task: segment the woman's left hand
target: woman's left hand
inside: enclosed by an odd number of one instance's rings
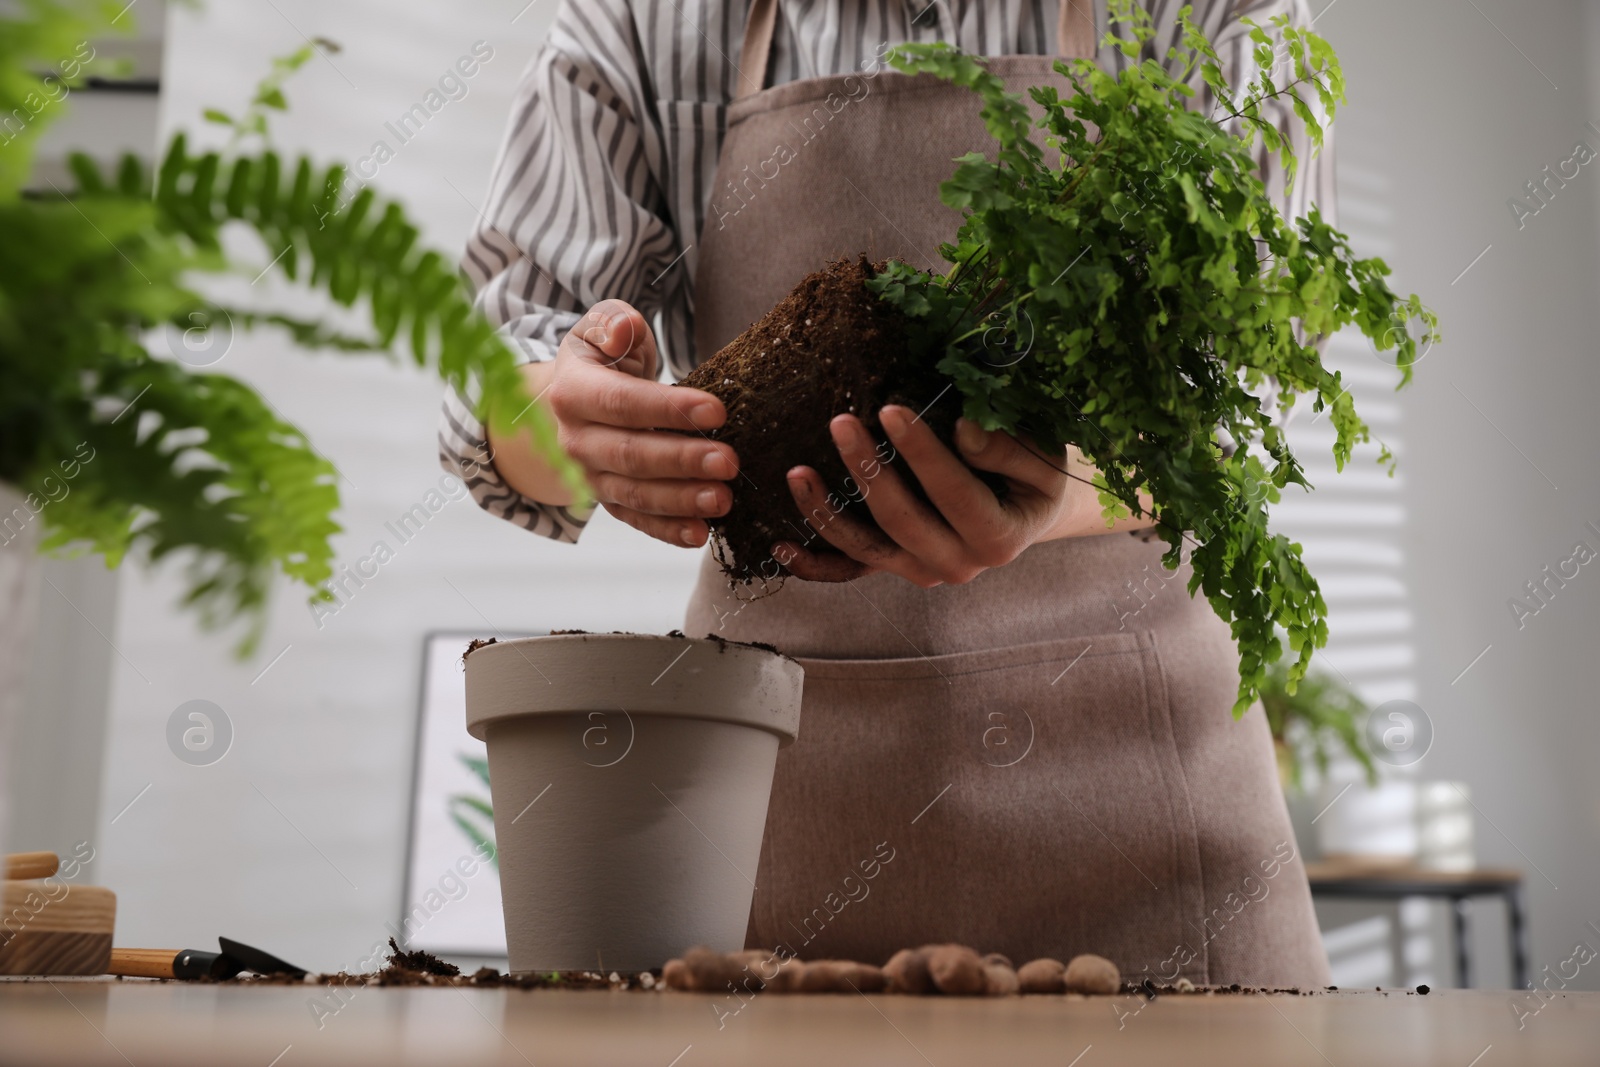
[[[843,499],[810,467],[795,467],[787,473],[792,495],[817,535],[844,555],[814,551],[788,541],[773,546],[774,558],[804,580],[841,582],[878,571],[892,572],[922,587],[966,583],[985,570],[1008,563],[1037,541],[1061,535],[1087,502],[1098,516],[1099,508],[1092,487],[1063,473],[1069,456],[1044,456],[1008,434],[987,431],[965,418],[958,422],[955,435],[960,458],[942,443],[930,427],[906,407],[890,405],[880,411],[880,421],[894,450],[906,460],[928,498],[921,500],[890,465],[859,417],[840,414],[829,424],[833,439],[878,527],[874,529],[832,505]],[[1001,475],[1010,491],[999,498],[971,468]]]

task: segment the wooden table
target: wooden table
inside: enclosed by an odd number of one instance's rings
[[[779,1067],[790,1064],[932,1067],[1049,1064],[1055,1067],[1154,1064],[1187,1067],[1399,1065],[1419,1067],[1593,1066],[1600,1058],[1600,993],[1565,993],[1519,1023],[1510,1006],[1523,1000],[1510,992],[1462,991],[1419,996],[1402,991],[1263,996],[1259,994],[1100,998],[1037,997],[972,1000],[874,995],[792,996],[759,993],[736,1015],[718,1019],[720,999],[703,994],[430,988],[354,988],[336,999],[327,987],[197,985],[143,981],[0,981],[0,1064],[136,1067],[293,1067],[383,1065],[644,1065],[648,1067]]]
[[[1411,866],[1340,860],[1305,865],[1313,895],[1397,901],[1409,897],[1435,897],[1451,902],[1457,986],[1471,989],[1472,975],[1469,899],[1478,896],[1500,896],[1506,909],[1512,985],[1518,990],[1529,988],[1527,930],[1522,871],[1505,868],[1480,868],[1464,871],[1437,871]]]

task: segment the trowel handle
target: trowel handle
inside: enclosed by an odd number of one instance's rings
[[[209,975],[219,953],[196,950],[145,949],[113,948],[106,973],[128,977],[195,979]]]

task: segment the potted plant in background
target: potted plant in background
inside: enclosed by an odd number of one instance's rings
[[[1329,861],[1369,868],[1414,865],[1441,870],[1470,870],[1475,864],[1472,812],[1467,782],[1420,780],[1407,775],[1380,778],[1377,762],[1411,766],[1415,704],[1395,702],[1408,711],[1393,711],[1394,703],[1373,710],[1345,684],[1322,672],[1313,672],[1292,688],[1284,664],[1274,664],[1262,688],[1261,698],[1276,749],[1281,783],[1294,800],[1307,803],[1306,815],[1315,810],[1316,854]],[[1348,763],[1341,774],[1334,761],[1343,754],[1361,770],[1359,778],[1350,778]],[[1389,749],[1387,739],[1397,731],[1406,733],[1403,748]],[[1311,790],[1305,776],[1309,765],[1317,768],[1316,790]]]
[[[1279,662],[1270,668],[1261,689],[1261,700],[1276,752],[1280,781],[1296,819],[1296,832],[1306,856],[1337,861],[1399,865],[1416,853],[1416,812],[1414,783],[1407,779],[1381,779],[1367,733],[1371,709],[1351,688],[1323,671],[1312,672],[1292,686],[1285,665]],[[1307,781],[1309,769],[1315,767],[1315,781]],[[1336,763],[1340,756],[1348,758],[1342,767]]]
[[[85,42],[128,29],[134,13],[109,0],[23,0],[0,11],[0,115],[28,115],[23,128],[0,136],[0,547],[0,741],[22,688],[36,575],[33,550],[99,553],[114,567],[131,554],[152,564],[174,557],[183,560],[189,580],[181,603],[209,627],[244,620],[240,654],[255,648],[271,584],[280,573],[317,592],[330,573],[339,496],[331,464],[247,384],[224,374],[198,371],[161,352],[151,337],[221,325],[283,328],[298,345],[348,352],[393,353],[400,349],[457,388],[480,387],[484,414],[507,429],[518,412],[542,449],[560,463],[552,425],[523,393],[515,357],[491,326],[474,312],[464,285],[444,255],[424,248],[403,208],[366,188],[345,204],[343,167],[281,157],[263,144],[268,113],[286,108],[281,81],[313,54],[310,46],[278,61],[240,118],[209,111],[206,117],[235,127],[227,151],[192,152],[182,133],[172,139],[155,171],[130,155],[107,175],[87,155],[72,156],[70,182],[29,184],[38,134],[67,107],[59,87],[80,84],[90,73],[38,75]],[[320,321],[251,308],[216,306],[192,284],[201,276],[270,272],[305,284],[359,314],[365,333],[339,332]],[[259,238],[259,256],[238,256],[223,247],[227,230],[249,230]],[[567,463],[567,478],[581,491],[581,475]]]
[[[1378,783],[1377,769],[1362,732],[1369,706],[1348,687],[1325,673],[1311,672],[1295,686],[1290,684],[1287,666],[1280,661],[1270,668],[1261,690],[1261,699],[1276,750],[1280,780],[1286,792],[1302,792],[1305,787],[1305,771],[1308,760],[1325,779],[1335,754],[1342,752],[1359,764],[1370,787]]]

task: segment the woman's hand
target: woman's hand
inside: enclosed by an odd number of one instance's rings
[[[829,505],[830,489],[812,467],[795,467],[788,474],[792,494],[820,537],[844,555],[814,551],[788,541],[773,546],[774,558],[803,580],[846,581],[878,570],[894,573],[923,587],[968,582],[984,570],[1008,563],[1037,541],[1107,531],[1095,490],[1089,482],[1096,470],[1074,450],[1048,457],[1006,433],[987,432],[965,418],[958,422],[955,437],[962,456],[957,456],[908,408],[891,405],[881,410],[880,421],[893,448],[908,462],[929,501],[920,500],[886,461],[862,422],[853,415],[838,415],[830,425],[833,439],[879,529],[874,529]],[[1004,498],[997,497],[971,468],[1003,476],[1010,490]],[[1120,520],[1116,529],[1148,525],[1146,520]]]
[[[641,313],[621,300],[599,301],[566,335],[554,360],[524,366],[529,394],[542,399],[557,422],[559,444],[583,469],[596,500],[614,516],[649,535],[678,546],[700,546],[709,536],[705,519],[725,514],[731,506],[731,488],[724,483],[738,474],[738,460],[731,446],[710,441],[702,434],[722,425],[727,415],[722,402],[707,392],[669,386],[656,381],[659,363],[654,337]],[[571,503],[571,493],[536,455],[525,431],[508,439],[491,439],[496,468],[513,488],[533,499],[552,504]]]

